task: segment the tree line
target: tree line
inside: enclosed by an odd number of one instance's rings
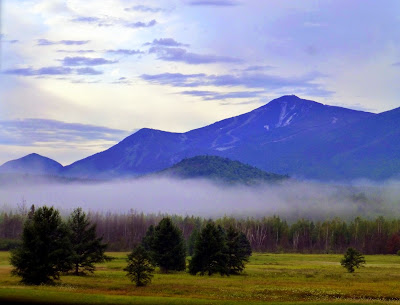
[[[96,225],[91,223],[86,214],[79,208],[74,210],[66,222],[62,220],[58,210],[44,206],[36,209],[33,205],[24,224],[21,239],[21,244],[12,251],[10,261],[13,267],[12,274],[21,277],[22,283],[35,285],[52,283],[64,273],[71,273],[77,276],[95,272],[95,264],[113,259],[104,254],[108,244],[102,243],[102,237],[96,237]],[[165,217],[155,227],[151,225],[148,229],[140,244],[136,245],[133,250],[128,256],[128,265],[125,269],[127,276],[139,286],[143,286],[150,282],[155,266],[159,267],[161,273],[186,270],[186,246],[181,230],[174,224],[170,218]],[[195,237],[195,245],[192,257],[189,261],[189,273],[195,275],[199,273],[211,275],[217,272],[223,275],[235,275],[242,272],[252,252],[249,242],[244,234],[231,227],[227,231],[210,221],[198,232],[192,232]]]
[[[243,233],[249,241],[252,250],[259,252],[325,253],[343,253],[347,248],[352,247],[358,249],[366,254],[396,254],[400,249],[400,219],[390,219],[380,216],[373,219],[358,217],[350,221],[344,220],[338,217],[321,221],[315,221],[303,218],[289,222],[277,216],[271,216],[260,218],[245,218],[223,217],[214,220],[215,224],[226,230],[231,227]],[[129,251],[141,242],[149,227],[157,225],[161,219],[167,216],[162,214],[145,214],[132,211],[125,214],[92,212],[88,212],[88,217],[96,226],[96,234],[103,237],[103,241],[109,245],[108,250],[113,251]],[[16,246],[22,233],[23,225],[28,213],[19,211],[20,212],[0,212],[0,249],[7,250]],[[170,219],[181,231],[189,254],[193,254],[194,244],[193,232],[199,232],[209,221],[203,217],[171,215]]]

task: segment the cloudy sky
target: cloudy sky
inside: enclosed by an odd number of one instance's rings
[[[149,1],[121,0],[1,0],[0,138],[0,163],[36,152],[54,159],[65,165],[109,147],[141,127],[145,127],[182,132],[254,109],[281,95],[293,94],[327,104],[375,112],[386,111],[400,106],[400,0],[326,0],[322,1],[264,0],[156,0]]]

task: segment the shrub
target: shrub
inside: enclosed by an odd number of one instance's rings
[[[345,254],[344,253],[344,257],[341,261],[341,265],[348,270],[348,272],[352,273],[355,271],[355,267],[357,268],[362,267],[365,263],[365,259],[363,255],[360,252],[353,248],[348,248]]]
[[[149,252],[145,250],[143,246],[139,245],[139,246],[135,247],[132,252],[128,256],[128,266],[123,270],[127,272],[127,276],[132,280],[130,281],[135,282],[136,286],[145,286],[150,283],[153,276],[152,274],[154,270],[149,253]]]

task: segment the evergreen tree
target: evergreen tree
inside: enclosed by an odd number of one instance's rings
[[[188,255],[191,256],[194,254],[194,250],[196,241],[198,239],[199,233],[198,229],[196,227],[192,232],[188,239],[187,243],[187,247]]]
[[[75,275],[84,274],[87,272],[94,272],[95,268],[94,264],[112,259],[104,254],[108,244],[102,244],[102,237],[98,238],[96,235],[96,224],[91,224],[86,214],[82,210],[81,208],[77,208],[72,213],[68,221],[68,225],[71,231],[71,240],[73,247],[73,255],[72,259],[73,265],[73,272]]]
[[[150,225],[146,232],[145,236],[142,238],[142,242],[141,243],[145,250],[147,251],[151,251],[153,247],[154,243],[155,229],[153,225]]]
[[[145,250],[143,246],[139,245],[139,246],[135,247],[132,252],[128,256],[128,266],[123,271],[127,271],[127,275],[131,280],[131,281],[135,282],[136,286],[145,286],[150,283],[153,276],[154,268],[151,262],[151,258],[149,252]]]
[[[247,238],[243,233],[236,230],[230,225],[226,233],[226,245],[227,263],[227,267],[229,271],[229,274],[238,274],[243,271],[245,267],[245,263],[247,263],[252,252],[250,244]]]
[[[355,271],[354,267],[358,268],[364,265],[365,263],[365,259],[363,255],[358,251],[356,249],[349,247],[351,248],[348,248],[345,254],[343,259],[341,261],[341,265],[348,270],[348,272],[352,273]]]
[[[228,260],[226,243],[223,229],[219,226],[217,227],[213,222],[209,222],[202,230],[198,236],[195,245],[193,257],[189,263],[189,273],[193,275],[200,273],[200,275],[206,274],[211,275],[215,273],[219,273],[222,275],[229,275]]]
[[[146,232],[145,236],[142,239],[141,245],[142,245],[145,250],[149,253],[151,261],[153,265],[156,265],[156,262],[154,260],[154,255],[153,251],[154,243],[155,229],[154,225],[150,225]]]
[[[240,232],[239,235],[239,241],[241,252],[241,254],[248,257],[249,258],[252,254],[252,250],[250,242],[247,237],[243,232]]]
[[[151,246],[153,260],[163,273],[168,273],[168,271],[173,270],[180,271],[185,270],[186,266],[186,254],[185,243],[182,234],[181,230],[173,224],[170,218],[163,218],[155,228],[154,231],[154,239]]]
[[[62,221],[58,211],[52,207],[50,208],[44,206],[32,212],[31,218],[28,218],[24,225],[22,236],[22,245],[11,253],[11,263],[14,267],[12,274],[22,277],[22,282],[28,284],[33,284],[35,285],[51,283],[55,280],[59,279],[60,273],[68,271],[71,267],[72,248],[68,228]]]

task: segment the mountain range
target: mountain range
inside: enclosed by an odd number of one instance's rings
[[[0,168],[0,172],[20,172],[56,174],[68,177],[89,178],[104,178],[142,175],[159,171],[172,166],[182,160],[200,155],[215,155],[239,161],[269,172],[301,178],[325,180],[345,180],[361,178],[381,180],[400,176],[400,108],[378,114],[322,104],[292,95],[288,95],[276,99],[250,112],[220,121],[210,125],[183,133],[176,133],[146,128],[141,129],[110,148],[64,167],[50,159],[42,160],[44,164],[40,165],[32,161],[37,161],[37,155],[29,155],[23,158],[5,163]]]

